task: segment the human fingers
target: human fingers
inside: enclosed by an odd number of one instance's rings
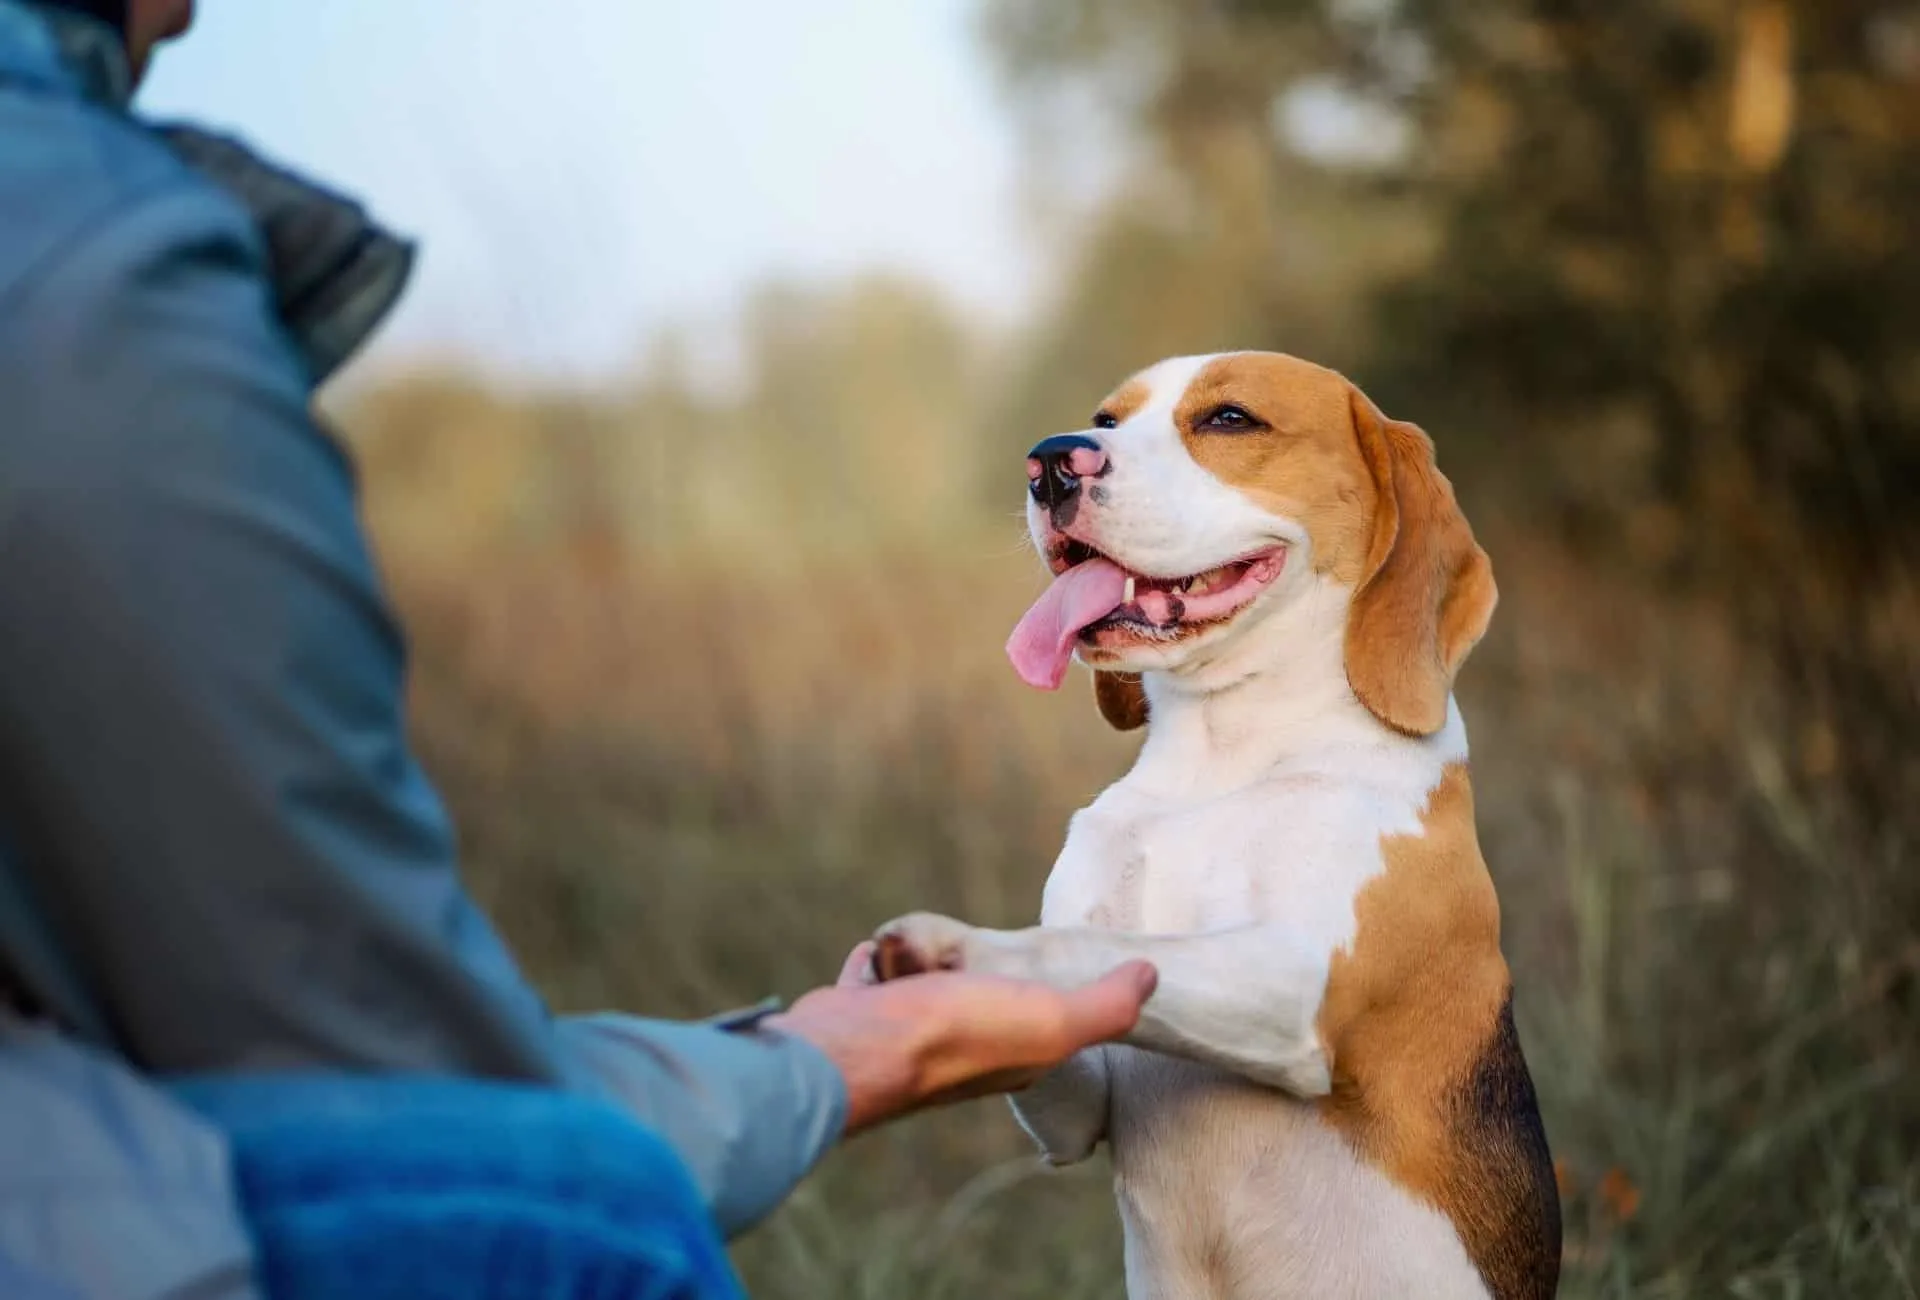
[[[1088,1046],[1118,1038],[1133,1029],[1145,1005],[1157,988],[1158,972],[1152,964],[1142,959],[1122,964],[1094,982],[1062,993],[1063,1015],[1061,1030],[1064,1040],[1062,1057]]]
[[[936,973],[881,987],[899,998],[901,1009],[911,1008],[910,1020],[931,1031],[928,1067],[923,1080],[936,1095],[964,1087],[966,1096],[1021,1087],[1036,1073],[1055,1067],[1079,1050],[1120,1037],[1133,1027],[1157,983],[1157,971],[1147,962],[1131,962],[1080,988],[1063,991],[1034,982],[960,973]]]
[[[857,945],[848,956],[836,981],[837,987],[860,987],[875,983],[872,965],[875,944],[869,939]]]

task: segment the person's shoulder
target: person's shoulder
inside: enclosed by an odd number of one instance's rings
[[[0,88],[0,138],[8,142],[0,154],[0,314],[18,317],[45,288],[65,300],[109,290],[126,252],[215,237],[247,245],[253,236],[244,214],[223,192],[177,157],[160,138],[132,120],[83,100]]]
[[[157,393],[191,383],[196,400],[209,400],[217,382],[273,383],[301,395],[307,381],[274,320],[265,249],[244,207],[138,124],[82,104],[48,98],[33,104],[0,94],[0,260],[0,409],[17,413],[0,431],[0,477],[33,482],[32,468],[68,463],[83,431],[96,438],[124,435],[143,422]]]

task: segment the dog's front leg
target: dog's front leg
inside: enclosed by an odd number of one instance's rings
[[[882,976],[936,969],[959,969],[1042,981],[1060,988],[1078,987],[1133,959],[1149,960],[1159,971],[1159,984],[1126,1043],[1217,1066],[1249,1079],[1305,1097],[1324,1096],[1330,1089],[1330,1060],[1317,1025],[1332,955],[1281,925],[1265,924],[1199,935],[1143,935],[1097,929],[1038,927],[1014,931],[981,930],[943,916],[919,913],[892,922],[877,931]]]
[[[1081,1051],[1025,1089],[1008,1097],[1017,1121],[1039,1147],[1048,1164],[1065,1167],[1087,1159],[1106,1136],[1109,1111],[1108,1061],[1104,1047],[1095,1047]]]

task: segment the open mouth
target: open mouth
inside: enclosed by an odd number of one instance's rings
[[[1127,628],[1168,640],[1185,629],[1220,620],[1244,606],[1277,575],[1284,562],[1284,548],[1275,546],[1184,577],[1159,577],[1120,567],[1124,576],[1120,603],[1108,614],[1081,629],[1079,639],[1092,643],[1100,632],[1111,628]],[[1055,563],[1056,574],[1094,560],[1115,563],[1088,544],[1069,540]]]
[[[1117,649],[1128,643],[1174,641],[1233,616],[1276,580],[1285,566],[1286,547],[1272,546],[1196,573],[1177,576],[1147,574],[1127,568],[1084,542],[1068,539],[1049,551],[1049,563],[1057,577],[1020,622],[1006,648],[1018,672],[1027,683],[1046,689],[1056,689],[1077,646]]]

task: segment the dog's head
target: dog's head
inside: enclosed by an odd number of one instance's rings
[[[1279,353],[1244,352],[1165,361],[1127,380],[1100,405],[1087,431],[1045,438],[1029,455],[1028,525],[1055,581],[1017,628],[1007,649],[1025,680],[1057,688],[1074,653],[1094,669],[1102,714],[1124,730],[1146,720],[1139,673],[1190,671],[1223,645],[1299,601],[1333,591],[1344,604],[1343,665],[1354,695],[1381,721],[1403,734],[1429,735],[1442,726],[1455,673],[1487,626],[1497,598],[1490,565],[1434,461],[1432,441],[1416,426],[1387,419],[1349,380],[1331,371]]]

